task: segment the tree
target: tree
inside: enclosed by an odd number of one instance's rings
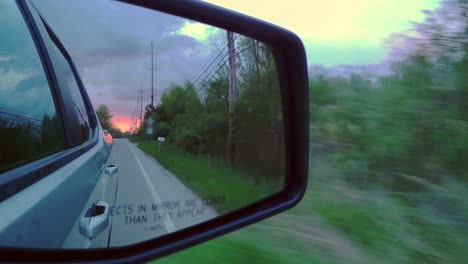
[[[101,104],[97,107],[96,112],[96,113],[99,119],[101,125],[103,129],[109,130],[110,129],[113,127],[112,120],[113,115],[111,114],[109,109],[106,105],[102,104]]]
[[[124,132],[122,132],[122,130],[118,128],[112,127],[108,129],[108,133],[109,132],[112,134],[113,138],[123,138],[124,136]]]
[[[228,154],[231,164],[234,164],[235,148],[236,145],[234,141],[234,132],[236,124],[236,119],[235,112],[237,100],[236,72],[235,51],[233,33],[232,31],[228,31],[227,34],[228,45],[229,61],[229,106],[229,114],[228,145]]]
[[[167,142],[176,146],[180,149],[190,153],[207,155],[216,160],[245,169],[257,180],[262,178],[281,179],[284,173],[284,143],[282,109],[279,82],[272,53],[264,44],[245,37],[239,36],[235,44],[234,60],[231,52],[231,70],[223,63],[219,63],[217,72],[205,82],[200,89],[195,89],[192,83],[172,84],[169,90],[162,95],[160,103],[153,108],[147,107],[145,115],[145,121],[150,115],[155,121],[155,134],[159,136],[167,136]],[[229,125],[229,115],[236,115],[236,126]],[[234,78],[236,83],[237,93],[230,95],[232,84]],[[235,109],[231,102],[235,99]],[[231,150],[234,144],[235,151]]]

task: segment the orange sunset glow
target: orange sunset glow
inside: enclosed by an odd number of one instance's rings
[[[130,130],[131,122],[131,118],[129,117],[122,117],[114,116],[112,120],[113,124],[122,131],[126,131]]]

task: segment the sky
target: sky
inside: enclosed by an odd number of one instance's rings
[[[38,125],[45,115],[51,117],[55,115],[55,111],[50,90],[47,83],[47,80],[41,66],[41,62],[28,29],[14,1],[0,1],[0,31],[2,35],[9,36],[0,40],[0,121],[29,122]],[[15,100],[20,97],[22,100]]]
[[[145,105],[149,103],[151,72],[147,69],[151,65],[150,52],[150,41],[154,41],[155,60],[154,84],[156,102],[171,83],[181,83],[185,80],[193,80],[222,48],[223,36],[222,31],[199,23],[195,23],[176,17],[115,2],[86,0],[78,1],[34,0],[37,6],[62,41],[74,60],[94,105],[106,104],[114,114],[114,123],[123,130],[129,130],[131,117],[139,97],[138,89],[144,88]],[[301,38],[305,46],[309,65],[320,65],[326,67],[343,67],[343,65],[357,65],[370,67],[388,59],[390,48],[385,44],[387,39],[397,33],[410,31],[412,27],[411,22],[422,22],[425,18],[423,10],[434,10],[439,5],[437,0],[294,0],[282,1],[260,0],[209,0],[208,2],[259,18],[293,31]]]
[[[283,27],[294,32],[301,38],[305,45],[309,64],[320,64],[326,66],[332,66],[344,64],[373,64],[385,59],[388,53],[388,48],[384,44],[385,40],[394,33],[405,31],[411,29],[411,22],[422,22],[425,17],[422,10],[434,10],[439,4],[437,0],[328,0],[298,0],[278,1],[262,0],[250,1],[210,0],[208,2],[250,15]]]

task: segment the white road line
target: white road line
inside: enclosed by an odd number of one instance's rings
[[[157,194],[155,189],[149,178],[148,173],[147,173],[137,155],[130,145],[127,140],[127,142],[126,143],[133,154],[134,155],[137,162],[143,175],[148,187],[150,188],[150,191],[155,202],[155,203],[160,204],[161,200]],[[163,221],[164,225],[168,233],[169,233],[173,232],[177,230],[174,224],[170,218],[164,216]]]

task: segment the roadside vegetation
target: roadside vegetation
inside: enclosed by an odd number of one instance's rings
[[[468,28],[467,5],[462,1],[449,0],[441,2],[441,8],[428,16],[426,22],[414,26],[418,35],[400,36],[400,41],[410,44],[403,57],[392,65],[392,73],[385,76],[366,76],[354,74],[347,78],[311,74],[310,79],[310,160],[309,185],[303,201],[294,209],[239,231],[162,259],[160,263],[283,263],[466,263],[468,239],[468,73]]]
[[[280,191],[284,182],[285,161],[284,156],[284,142],[281,100],[277,74],[271,51],[264,44],[249,38],[236,35],[235,65],[234,70],[227,64],[228,58],[221,59],[213,72],[205,76],[204,80],[191,82],[187,81],[182,84],[173,83],[162,96],[159,103],[153,107],[150,105],[146,107],[143,122],[129,139],[140,144],[140,148],[152,155],[169,171],[202,197],[219,196],[227,197],[225,203],[219,205],[217,209],[224,212],[239,208]],[[156,143],[158,138],[164,138],[161,152],[157,151]],[[235,71],[235,86],[230,85],[229,72]],[[153,131],[152,136],[147,135],[148,128]],[[230,92],[234,93],[238,96],[229,96]]]
[[[232,167],[218,160],[212,159],[206,156],[195,155],[182,151],[172,145],[164,144],[158,151],[158,143],[145,141],[139,144],[139,148],[156,158],[159,163],[179,179],[183,183],[202,198],[210,198],[222,196],[224,198],[223,202],[216,204],[215,207],[218,213],[223,214],[235,210],[266,197],[272,194],[272,190],[280,190],[282,183],[278,182],[273,183],[265,180],[256,182],[253,176],[247,175],[243,172]]]
[[[113,115],[108,107],[109,106],[103,105],[105,104],[100,104],[95,110],[99,120],[102,128],[106,130],[112,134],[113,138],[118,138],[129,137],[131,133],[127,132],[124,132],[120,129],[116,127],[112,120],[113,116]]]

